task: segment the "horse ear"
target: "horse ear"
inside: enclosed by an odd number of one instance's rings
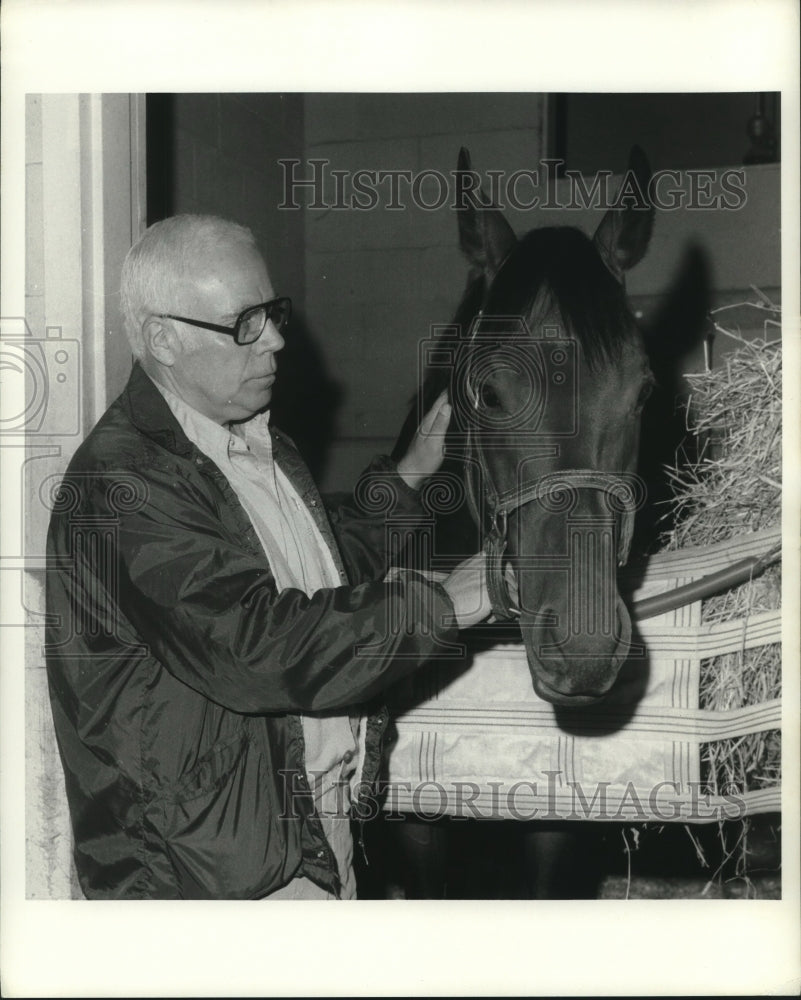
[[[628,168],[616,197],[616,205],[607,211],[594,236],[594,243],[607,267],[617,280],[623,281],[624,272],[635,266],[644,257],[652,234],[655,211],[647,196],[651,173],[649,162],[640,146],[633,146],[630,153]]]
[[[482,190],[478,176],[473,172],[468,151],[463,146],[459,153],[456,176],[459,237],[461,249],[470,263],[472,269],[484,273],[489,280],[493,278],[517,241],[513,230],[500,211],[492,206]]]

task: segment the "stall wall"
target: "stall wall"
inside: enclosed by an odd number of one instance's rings
[[[180,94],[149,98],[148,111],[160,119],[156,129],[150,132],[149,171],[153,181],[149,210],[149,223],[164,215],[186,212],[217,214],[250,227],[267,257],[275,287],[302,302],[304,291],[302,218],[280,210],[281,192],[277,159],[295,154],[301,149],[303,130],[303,97],[296,94]]]
[[[509,174],[520,168],[535,168],[544,151],[548,126],[546,97],[536,94],[356,94],[349,95],[307,94],[305,122],[306,178],[313,176],[309,161],[322,161],[327,176],[320,208],[306,202],[306,314],[310,331],[319,342],[331,376],[342,392],[333,417],[336,429],[323,482],[328,488],[346,488],[373,454],[392,448],[418,384],[418,359],[422,343],[451,319],[465,286],[466,265],[459,251],[453,177],[460,146],[468,147],[476,171],[493,169]],[[407,171],[413,182],[400,178],[393,196],[391,176],[375,185],[380,203],[367,210],[338,209],[334,171],[344,171],[344,202],[348,204],[348,181],[359,171]],[[441,183],[434,174],[447,179],[447,203],[429,208],[441,200]]]

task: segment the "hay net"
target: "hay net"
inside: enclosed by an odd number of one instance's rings
[[[698,459],[686,464],[679,455],[675,467],[669,471],[675,492],[674,525],[665,538],[666,549],[674,550],[738,540],[751,533],[781,528],[781,446],[782,442],[781,381],[781,342],[765,338],[746,340],[717,321],[714,329],[737,344],[719,368],[686,376],[692,390],[688,408],[689,428],[697,437]],[[700,661],[699,705],[709,711],[727,711],[773,701],[781,696],[781,645],[777,640]],[[780,785],[781,731],[773,729],[701,745],[701,774],[711,794],[746,793]],[[701,617],[704,624],[741,621],[745,630],[755,614],[780,609],[782,567],[778,562],[758,577],[702,602]],[[766,334],[778,321],[779,309],[758,292],[759,302],[749,304],[767,311]]]

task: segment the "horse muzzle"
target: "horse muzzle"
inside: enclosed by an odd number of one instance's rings
[[[560,614],[551,608],[535,615],[523,612],[520,618],[520,626],[535,690],[539,697],[553,704],[577,706],[594,703],[604,697],[614,684],[631,648],[632,625],[628,610],[620,597],[616,595],[615,612],[607,629],[586,627],[586,620],[572,621],[569,608]]]

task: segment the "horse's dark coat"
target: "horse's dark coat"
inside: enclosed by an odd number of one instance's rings
[[[420,391],[425,409],[447,385],[454,405],[450,452],[444,471],[461,471],[456,441],[470,423],[479,442],[492,430],[483,473],[505,491],[557,471],[591,469],[609,476],[633,472],[637,459],[640,413],[652,380],[640,332],[626,301],[622,273],[644,256],[652,226],[652,208],[632,204],[607,212],[593,240],[571,226],[534,229],[518,240],[498,210],[468,200],[459,213],[460,242],[470,265],[470,277],[453,325],[459,326],[461,361],[451,372],[439,369],[430,374]],[[538,572],[525,563],[533,557],[566,558],[569,529],[567,516],[532,502],[509,515],[508,554],[517,572],[522,611],[520,624],[535,688],[542,698],[560,704],[580,704],[600,697],[611,687],[627,654],[630,629],[627,612],[615,589],[614,567],[592,559],[581,568],[582,594],[607,593],[606,632],[592,627],[594,609],[575,615],[578,573]],[[480,545],[481,534],[463,507],[437,523],[436,552],[467,555]],[[595,489],[578,489],[573,512],[587,524],[610,522],[603,494]],[[515,332],[508,320],[498,320],[497,353],[521,362],[492,366],[493,338],[473,337],[475,317],[481,313],[482,330],[497,317],[519,317],[523,332]],[[552,341],[543,341],[543,331],[576,348],[567,378],[553,366]],[[632,155],[631,169],[638,173],[640,190],[647,190],[648,168],[642,153]],[[417,405],[403,430],[395,453],[402,453],[415,427],[421,407]],[[465,373],[480,365],[483,375],[478,396]],[[546,395],[539,406],[527,406],[536,391]],[[536,366],[541,384],[532,385],[531,368]],[[459,168],[469,170],[469,160],[462,154]]]

